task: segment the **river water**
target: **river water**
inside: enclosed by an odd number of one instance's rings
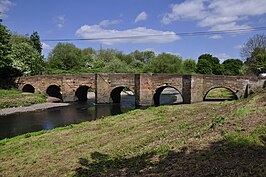
[[[135,109],[135,97],[132,95],[123,95],[122,97],[121,104],[99,104],[95,105],[90,99],[86,102],[77,102],[73,103],[68,106],[64,107],[50,108],[51,109],[33,111],[33,112],[16,113],[4,116],[0,116],[0,139],[8,138],[27,133],[32,132],[43,130],[50,130],[56,127],[60,127],[79,123],[86,121],[90,121],[107,116],[121,114],[129,111]],[[167,93],[161,95],[161,104],[174,104],[179,101],[180,103],[180,95],[177,93]]]

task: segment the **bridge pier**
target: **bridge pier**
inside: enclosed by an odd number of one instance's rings
[[[157,103],[163,89],[168,88],[166,87],[174,88],[182,95],[183,103],[188,104],[203,101],[204,97],[211,89],[223,87],[232,91],[239,98],[247,97],[249,93],[258,88],[266,88],[266,79],[262,78],[241,76],[229,76],[207,75],[189,75],[149,73],[137,74],[124,74],[103,73],[99,74],[76,74],[54,75],[47,75],[24,77],[17,78],[16,81],[19,89],[37,93],[42,93],[62,99],[62,101],[67,102],[75,101],[79,99],[86,100],[86,91],[89,89],[95,90],[96,103],[105,103],[120,102],[120,93],[125,87],[134,92],[136,105],[143,106],[149,106],[154,105],[155,99]]]

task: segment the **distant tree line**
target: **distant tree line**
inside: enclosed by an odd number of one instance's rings
[[[156,54],[152,51],[140,51],[136,50],[128,54],[124,54],[123,52],[111,49],[107,49],[95,50],[91,48],[81,49],[70,43],[58,43],[49,54],[46,61],[42,55],[42,46],[38,33],[34,32],[30,35],[20,35],[15,33],[11,33],[0,21],[0,77],[13,77],[25,75],[51,74],[70,73],[95,73],[99,72],[122,73],[169,73],[190,74],[197,73],[202,74],[225,75],[234,75],[257,74],[266,71],[266,37],[264,34],[252,36],[244,45],[241,51],[244,61],[237,59],[228,59],[222,62],[216,57],[209,54],[203,54],[198,57],[198,62],[192,59],[183,60],[180,56],[167,53]]]

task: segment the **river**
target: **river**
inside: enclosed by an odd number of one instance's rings
[[[4,116],[0,116],[0,139],[8,138],[27,133],[32,132],[43,130],[50,130],[56,127],[60,127],[79,123],[86,121],[90,121],[107,116],[121,114],[129,111],[135,109],[135,99],[134,95],[129,94],[123,94],[122,97],[121,104],[94,104],[91,98],[86,102],[77,102],[73,103],[68,106],[64,107],[50,108],[51,109],[32,111],[33,112],[16,113]],[[160,100],[161,104],[175,104],[182,101],[182,97],[177,92],[173,92],[167,90],[162,93]]]

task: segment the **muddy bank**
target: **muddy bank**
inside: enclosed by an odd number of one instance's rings
[[[20,112],[28,112],[33,111],[46,109],[51,108],[64,106],[68,106],[70,104],[68,103],[43,103],[39,104],[35,104],[30,106],[24,107],[18,107],[10,108],[0,109],[0,116],[7,115]]]

